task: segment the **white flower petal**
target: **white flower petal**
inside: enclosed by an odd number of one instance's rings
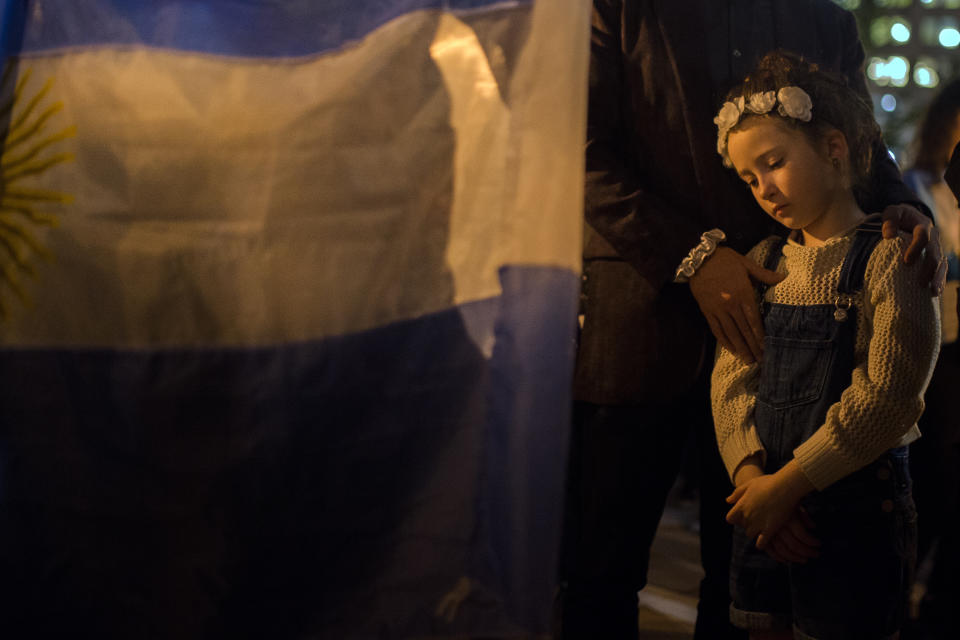
[[[724,103],[713,122],[722,130],[729,129],[737,123],[741,115],[741,109],[734,103],[729,101]]]
[[[791,86],[780,88],[777,94],[780,105],[779,112],[797,120],[807,122],[811,120],[812,116],[812,101],[810,97],[801,87]]]
[[[747,101],[746,105],[747,109],[753,113],[760,114],[766,114],[772,109],[777,99],[775,91],[766,91],[751,95]]]

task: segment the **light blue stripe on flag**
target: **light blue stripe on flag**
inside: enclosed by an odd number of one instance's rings
[[[46,16],[59,16],[58,20],[42,19],[31,20],[23,42],[23,52],[32,53],[69,47],[137,45],[243,57],[295,57],[327,52],[359,39],[391,20],[417,10],[469,11],[495,7],[516,7],[530,4],[530,0],[153,0],[112,0],[108,2],[86,2],[78,0],[45,0],[32,5]],[[22,0],[8,0],[7,4],[24,5]]]

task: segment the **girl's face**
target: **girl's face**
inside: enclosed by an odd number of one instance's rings
[[[728,140],[728,154],[738,174],[750,187],[755,198],[767,214],[790,229],[805,229],[811,232],[826,222],[825,217],[838,199],[838,194],[847,189],[840,171],[834,166],[825,144],[823,150],[815,148],[806,135],[785,125],[776,117],[753,118],[744,129],[731,133]]]

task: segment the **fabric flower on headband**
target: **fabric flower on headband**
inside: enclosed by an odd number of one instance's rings
[[[812,117],[812,102],[810,96],[801,88],[794,86],[788,86],[780,89],[777,94],[777,99],[781,105],[778,108],[778,113],[783,116],[806,122],[810,121]]]
[[[744,99],[741,95],[735,102],[728,101],[723,104],[718,114],[714,119],[714,123],[718,126],[719,133],[718,138],[718,145],[717,149],[719,154],[724,157],[726,165],[726,145],[727,135],[730,129],[738,123],[744,109]]]
[[[724,103],[714,121],[718,128],[717,152],[722,156],[725,167],[733,167],[727,153],[727,141],[730,130],[739,122],[745,111],[759,115],[767,114],[777,105],[777,114],[808,123],[812,118],[812,99],[802,88],[795,86],[787,86],[775,91],[758,92],[745,99],[742,95],[734,101],[728,101]]]
[[[718,114],[714,119],[714,123],[722,130],[728,130],[734,126],[740,119],[743,109],[743,97],[739,97],[737,102],[732,102],[728,101],[724,103]]]
[[[764,114],[770,111],[777,101],[777,94],[773,91],[767,91],[765,92],[757,93],[750,96],[746,104],[748,110],[756,114]]]

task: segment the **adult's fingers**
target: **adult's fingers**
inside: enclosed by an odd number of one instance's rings
[[[908,264],[912,264],[920,257],[925,249],[930,250],[930,244],[932,224],[930,221],[925,223],[919,223],[913,227],[911,240],[908,246],[904,252],[904,261]]]
[[[898,212],[895,218],[888,218],[883,221],[882,230],[882,237],[885,239],[889,239],[896,238],[899,233],[899,226],[900,216]]]
[[[712,332],[721,346],[728,351],[736,354],[736,351],[732,343],[728,338],[717,318],[712,315],[706,315],[707,322]]]
[[[922,282],[929,283],[930,290],[932,295],[937,296],[941,294],[945,284],[947,269],[947,263],[943,256],[939,239],[939,232],[934,226],[930,230],[930,241],[926,249],[921,275]]]
[[[759,362],[762,353],[764,334],[763,322],[758,309],[756,305],[750,304],[742,305],[742,310],[755,341],[758,346],[758,353],[756,357]]]
[[[943,292],[945,286],[948,269],[948,262],[944,259],[942,259],[938,262],[936,270],[930,284],[931,294],[934,296],[940,296]]]
[[[762,330],[755,325],[760,325],[759,316],[755,322],[751,322],[747,310],[748,305],[741,305],[733,314],[734,320],[743,337],[752,356],[755,361],[759,361],[762,356]]]
[[[751,349],[747,345],[747,343],[741,330],[731,315],[728,314],[719,316],[720,323],[724,332],[733,345],[733,350],[739,357],[747,362],[752,362],[754,361]],[[749,334],[749,327],[746,327]]]

